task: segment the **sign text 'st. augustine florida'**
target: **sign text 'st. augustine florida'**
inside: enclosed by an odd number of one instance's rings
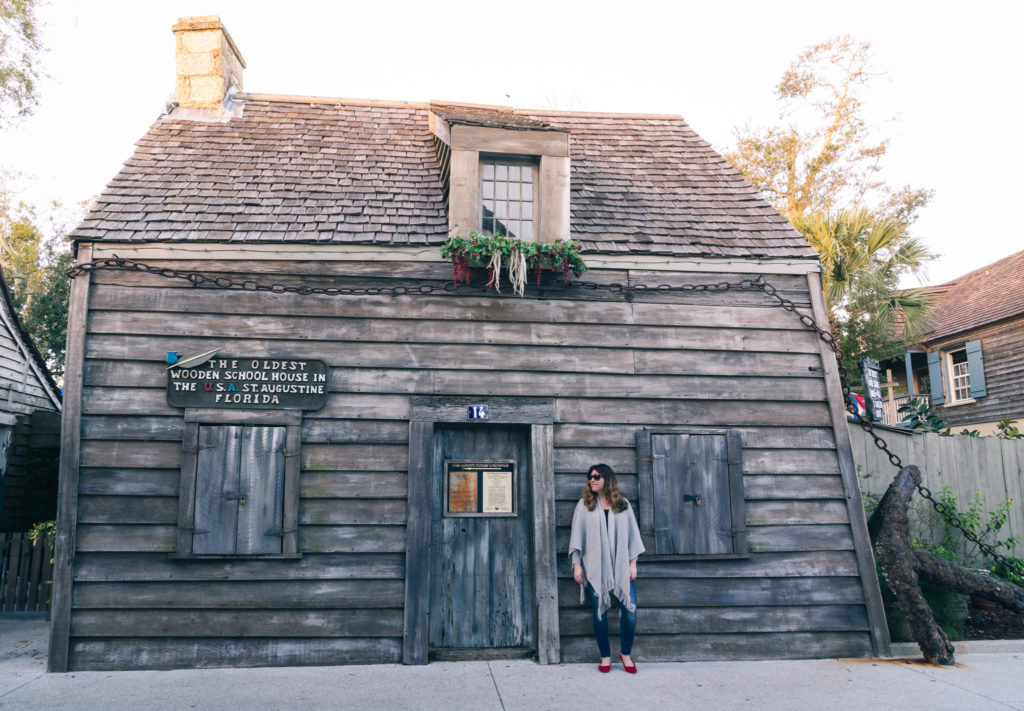
[[[301,360],[258,358],[216,357],[194,368],[172,367],[168,369],[167,394],[168,403],[174,407],[217,408],[294,409],[313,410],[323,408],[327,399],[328,371],[326,364],[318,360]]]

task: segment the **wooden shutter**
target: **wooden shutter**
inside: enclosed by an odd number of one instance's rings
[[[944,389],[941,362],[942,352],[935,351],[927,353],[928,368],[930,383],[930,389],[931,405],[936,406],[944,403]]]
[[[192,552],[196,554],[230,554],[235,552],[235,534],[237,526],[239,487],[239,440],[242,428],[238,426],[199,426],[197,461],[197,473],[195,493],[195,512]]]
[[[739,438],[724,434],[651,434],[652,483],[655,549],[657,554],[715,555],[745,553],[745,535]]]
[[[973,340],[966,343],[966,351],[970,383],[970,397],[975,398],[982,397],[987,394],[982,353],[980,340]]]
[[[282,549],[283,510],[286,427],[223,425],[199,427],[195,499],[195,516],[192,553],[197,554],[280,554]]]
[[[236,552],[240,554],[280,554],[282,550],[282,525],[284,482],[284,453],[287,427],[247,427],[242,430],[239,459],[239,483],[244,502],[239,504],[236,543]]]

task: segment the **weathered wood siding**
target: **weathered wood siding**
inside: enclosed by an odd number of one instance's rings
[[[38,410],[53,411],[57,409],[43,385],[38,379],[18,341],[21,337],[15,335],[4,325],[0,322],[0,412],[27,415]]]
[[[724,659],[866,655],[872,647],[815,334],[757,292],[741,291],[622,295],[552,286],[520,298],[465,289],[422,296],[304,296],[201,288],[147,274],[97,270],[92,278],[84,356],[77,539],[68,666],[79,669],[401,661],[402,656],[410,397],[421,395],[555,397],[554,462],[562,661],[590,660],[596,652],[587,608],[580,605],[566,554],[570,519],[586,466],[603,460],[620,472],[623,491],[637,503],[635,432],[643,426],[687,425],[735,428],[741,434],[750,558],[742,560],[641,562],[638,592],[641,611],[636,652],[643,659]],[[199,353],[217,346],[226,354],[322,359],[331,367],[329,405],[303,419],[299,516],[300,560],[173,560],[183,416],[165,402],[164,352]],[[253,262],[221,267],[268,281],[324,285],[441,283],[451,275],[446,264]],[[741,275],[606,271],[587,274],[594,281],[655,284],[736,281]],[[806,278],[780,275],[771,280],[800,305],[809,302]],[[205,267],[199,263],[167,263],[178,268]]]
[[[6,461],[0,461],[0,487],[0,526],[19,532],[26,531],[33,523],[54,518],[56,490],[56,468],[54,463],[59,447],[52,437],[55,421],[59,430],[59,412],[44,383],[40,381],[28,355],[20,333],[9,324],[16,315],[0,302],[3,317],[0,321],[0,446],[7,446]]]
[[[940,414],[955,431],[967,426],[997,421],[1004,417],[1014,420],[1024,420],[1024,316],[956,337],[928,344],[929,350],[944,350],[957,347],[970,340],[981,340],[987,394],[971,403],[940,407]]]
[[[10,427],[9,442],[6,452],[6,471],[3,484],[3,503],[0,521],[5,528],[9,525],[11,531],[26,532],[34,523],[55,519],[58,476],[60,413],[46,410],[38,410],[30,415],[18,415],[14,425]]]

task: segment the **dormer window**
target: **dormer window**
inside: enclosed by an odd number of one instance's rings
[[[503,158],[482,158],[480,164],[480,231],[487,235],[505,236],[533,241],[535,233],[534,225],[535,205],[536,163],[527,160]]]
[[[443,177],[447,179],[449,234],[466,237],[470,232],[509,236],[525,240],[549,242],[570,237],[570,167],[568,131],[519,115],[513,110],[478,109],[467,109],[465,118],[459,116],[459,110],[443,111],[444,116],[432,112],[430,125],[435,137]]]

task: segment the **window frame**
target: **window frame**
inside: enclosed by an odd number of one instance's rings
[[[202,408],[185,408],[179,492],[179,510],[175,552],[170,557],[182,559],[289,559],[300,558],[297,533],[302,412],[298,410],[225,410]],[[199,430],[201,426],[285,426],[284,475],[282,505],[282,553],[262,553],[258,554],[226,553],[197,554],[193,552],[193,532],[195,524],[195,499],[198,477],[198,456]]]
[[[734,429],[678,426],[637,430],[636,435],[636,446],[638,485],[638,523],[646,550],[644,559],[671,561],[680,560],[750,559],[751,555],[747,539],[747,533],[742,458],[742,441],[740,433]],[[728,455],[729,493],[732,523],[734,553],[661,553],[657,551],[654,527],[655,514],[654,477],[652,437],[659,435],[725,435]]]
[[[538,240],[542,196],[539,188],[540,156],[521,154],[496,153],[480,152],[478,156],[478,208],[477,229],[481,234],[490,235],[494,234],[493,230],[489,232],[484,228],[484,201],[488,199],[497,200],[495,197],[489,198],[484,197],[484,165],[503,165],[511,167],[528,167],[531,173],[532,197],[530,201],[532,214],[529,220],[531,227],[531,236],[515,235],[520,239],[527,242],[532,242]],[[527,221],[521,217],[517,219],[521,222]],[[520,180],[520,184],[527,181]],[[511,201],[510,197],[505,201]],[[498,218],[494,217],[495,223]],[[522,203],[521,198],[518,202]]]
[[[966,343],[964,346],[943,351],[943,357],[946,367],[946,380],[944,384],[948,387],[946,402],[947,406],[975,401],[971,396],[971,379],[970,364],[967,357]],[[954,354],[963,353],[963,362],[959,363],[954,363]],[[965,372],[958,377],[956,370],[958,365],[962,365]],[[963,386],[958,387],[957,378],[967,378]],[[957,394],[957,390],[966,390],[966,396],[960,398]]]
[[[951,407],[970,404],[987,395],[987,388],[982,344],[980,338],[966,341],[954,342],[937,348],[927,353],[928,368],[931,387],[929,393],[932,405]],[[953,354],[964,351],[966,356],[968,398],[956,398]]]

